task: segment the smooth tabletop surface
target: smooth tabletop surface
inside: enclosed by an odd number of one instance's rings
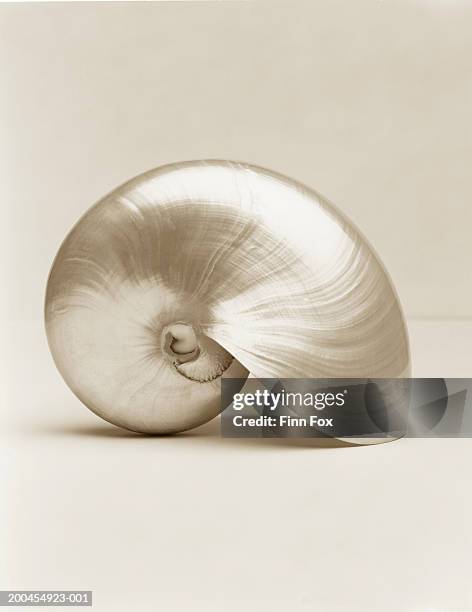
[[[66,388],[48,356],[42,326],[33,322],[9,333],[30,335],[31,353],[19,340],[1,369],[6,373],[6,399],[1,436],[1,522],[0,589],[77,589],[94,591],[94,609],[102,612],[128,610],[348,610],[466,610],[472,608],[470,575],[472,495],[470,490],[471,440],[407,439],[373,447],[345,448],[317,448],[309,441],[289,444],[284,441],[221,439],[217,420],[188,433],[172,437],[146,437],[115,428],[92,415]],[[409,320],[415,376],[465,376],[472,331],[472,321]]]

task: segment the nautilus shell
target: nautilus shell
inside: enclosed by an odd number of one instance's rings
[[[196,161],[165,166],[139,176],[110,193],[85,213],[65,239],[55,259],[48,281],[45,310],[47,336],[56,365],[72,391],[96,414],[117,425],[140,432],[167,433],[189,429],[210,420],[221,411],[220,386],[222,377],[291,378],[337,377],[403,377],[409,374],[408,338],[400,305],[387,273],[368,243],[343,214],[312,190],[280,174],[246,164],[223,161]]]

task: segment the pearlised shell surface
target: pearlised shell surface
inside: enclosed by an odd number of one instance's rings
[[[198,161],[165,166],[142,175],[121,186],[92,207],[71,230],[56,256],[48,283],[45,310],[48,339],[57,366],[70,388],[90,409],[108,421],[136,431],[162,433],[186,430],[213,418],[220,410],[220,376],[245,377],[249,373],[257,377],[401,377],[409,374],[408,338],[401,309],[390,279],[371,247],[344,215],[309,188],[278,174],[246,164],[223,161]],[[176,366],[163,349],[162,330],[181,322],[191,326],[201,349],[196,359]]]

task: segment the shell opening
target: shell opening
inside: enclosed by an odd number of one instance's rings
[[[163,350],[170,358],[175,366],[198,359],[200,352],[196,334],[191,325],[179,322],[166,327],[163,332]]]
[[[203,383],[212,381],[221,376],[230,367],[234,357],[220,345],[206,335],[196,332],[191,324],[179,321],[164,328],[162,332],[162,350],[179,374],[190,380]]]

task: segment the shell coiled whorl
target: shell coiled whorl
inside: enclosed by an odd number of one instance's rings
[[[310,378],[319,377],[408,377],[409,369],[408,339],[401,308],[387,273],[364,238],[338,210],[311,190],[279,174],[246,164],[218,161],[198,161],[164,166],[133,179],[102,199],[81,218],[63,242],[52,267],[47,288],[45,312],[48,341],[57,366],[72,391],[96,414],[117,425],[140,432],[167,433],[189,429],[209,420],[220,412],[220,377]]]

